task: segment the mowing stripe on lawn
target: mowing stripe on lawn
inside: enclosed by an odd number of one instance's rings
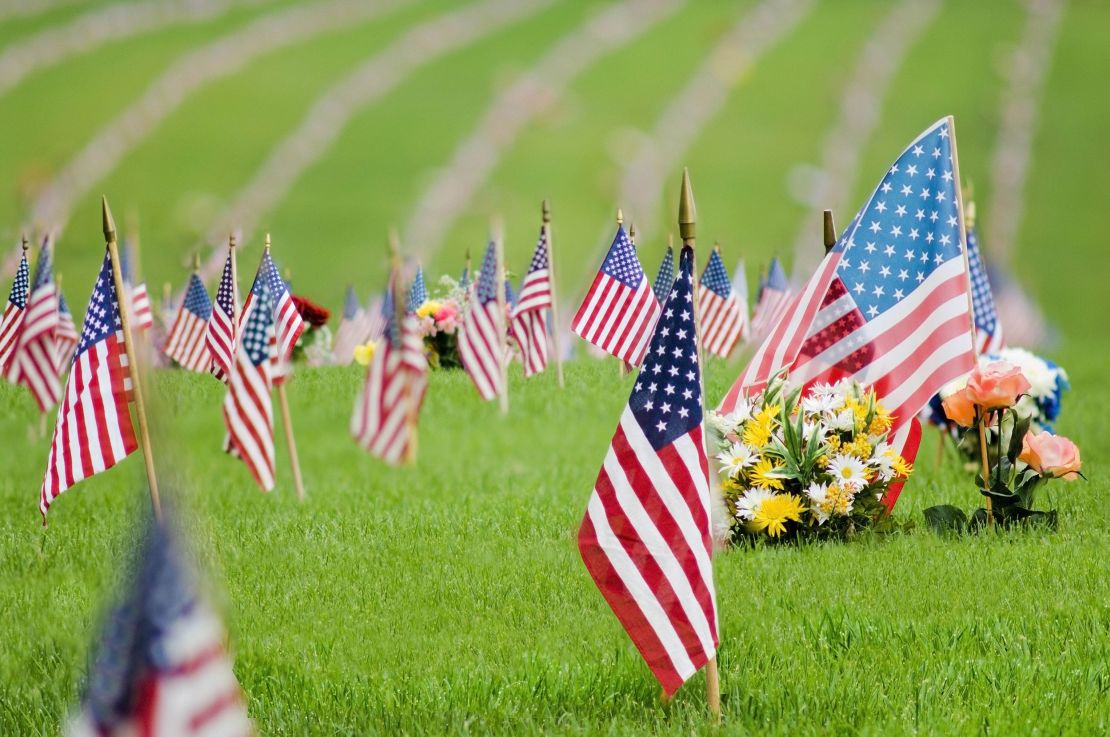
[[[795,280],[808,278],[820,261],[821,251],[815,247],[821,232],[821,209],[840,211],[847,205],[859,173],[862,152],[881,118],[882,102],[896,73],[909,51],[937,16],[941,5],[940,0],[902,0],[887,13],[863,47],[850,78],[843,92],[838,117],[825,136],[820,170],[807,198],[810,209],[803,217],[795,240],[792,272]]]
[[[542,114],[578,75],[605,56],[633,41],[659,22],[672,16],[686,0],[628,0],[599,11],[578,28],[562,38],[534,65],[498,96],[484,114],[476,129],[456,148],[451,160],[420,197],[404,230],[405,239],[424,259],[438,251],[446,235],[508,149],[512,147],[529,123]]]
[[[90,52],[102,45],[177,24],[200,23],[220,16],[238,7],[262,4],[269,0],[161,0],[147,3],[123,2],[90,11],[61,26],[51,27],[10,46],[0,54],[0,95],[5,94],[34,72],[60,63],[71,57]]]
[[[282,200],[305,171],[324,156],[355,114],[397,87],[414,71],[445,55],[458,50],[512,23],[523,19],[550,5],[554,0],[484,0],[411,28],[382,51],[372,56],[317,98],[297,128],[279,144],[225,211],[218,217],[208,236],[208,244],[218,244],[232,229],[240,229],[246,242],[251,238],[260,218]],[[205,278],[213,276],[222,266],[223,250],[216,247],[200,271]]]
[[[192,94],[211,82],[234,75],[259,57],[284,47],[308,41],[317,36],[369,21],[384,14],[410,5],[414,0],[384,0],[370,4],[364,0],[329,0],[308,6],[296,6],[260,17],[242,28],[181,56],[149,86],[144,94],[107,124],[61,170],[39,196],[32,210],[32,222],[50,224],[63,229],[75,203],[95,184],[113,171],[128,153],[147,139],[162,122],[182,106]]]

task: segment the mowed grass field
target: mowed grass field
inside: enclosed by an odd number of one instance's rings
[[[464,375],[435,374],[424,413],[418,465],[389,470],[357,449],[345,430],[362,374],[358,368],[300,371],[289,387],[309,499],[297,504],[280,439],[278,490],[259,494],[242,465],[220,454],[222,385],[207,377],[155,375],[156,452],[167,496],[175,496],[230,632],[238,676],[262,734],[708,734],[701,675],[668,704],[585,572],[575,549],[575,531],[630,383],[612,362],[569,364],[567,390],[514,374],[509,418],[479,401]],[[946,541],[923,529],[921,509],[933,503],[975,504],[979,497],[952,457],[936,466],[936,438],[929,434],[896,515],[919,526],[894,538],[812,547],[729,552],[717,557],[724,734],[795,735],[1092,735],[1110,730],[1110,580],[1106,413],[1110,258],[1106,254],[1110,98],[1096,92],[1110,70],[1104,39],[1110,8],[1074,1],[1065,11],[1045,85],[1012,267],[1061,331],[1051,355],[1069,370],[1073,384],[1058,428],[1082,447],[1090,482],[1053,486],[1041,505],[1061,509],[1061,529]],[[278,262],[291,268],[297,291],[337,309],[349,280],[365,295],[385,282],[385,228],[405,223],[425,191],[501,90],[607,3],[561,2],[549,6],[415,70],[378,101],[359,110],[281,202],[260,215],[260,229],[273,231]],[[179,284],[203,235],[326,89],[403,33],[462,4],[413,1],[379,17],[280,49],[200,88],[75,204],[55,258],[78,321],[102,253],[98,194],[108,193],[121,225],[133,211],[141,222],[143,273],[156,294],[163,280]],[[464,250],[482,248],[490,215],[504,215],[509,264],[524,267],[535,239],[540,198],[553,201],[563,303],[570,308],[597,265],[600,233],[611,223],[629,145],[650,130],[720,37],[759,3],[692,2],[580,73],[505,151],[439,249],[424,249],[428,274],[458,271]],[[89,650],[109,598],[119,588],[147,503],[139,458],[71,490],[57,502],[45,531],[37,514],[37,494],[47,451],[30,398],[4,383],[0,398],[0,735],[52,735],[79,696]],[[789,252],[805,211],[787,191],[796,166],[818,163],[852,68],[889,7],[888,2],[817,2],[737,80],[724,106],[680,158],[691,167],[703,245],[720,238],[729,264],[742,254],[751,266]],[[0,97],[0,238],[16,242],[38,193],[95,135],[182,55],[293,3],[236,3],[226,14],[109,43],[32,74]],[[956,115],[962,174],[973,180],[981,211],[993,192],[989,164],[998,140],[1005,65],[1027,22],[1023,2],[945,3],[898,68],[861,156],[849,208],[854,208],[905,144],[942,114]],[[653,271],[672,221],[680,170],[658,182],[663,210],[636,214],[644,262]],[[0,51],[104,5],[84,2],[0,23]],[[740,365],[714,363],[707,374],[709,399],[721,397]],[[244,282],[258,254],[261,231],[243,249]]]

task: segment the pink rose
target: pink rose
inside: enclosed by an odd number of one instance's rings
[[[1078,477],[1081,466],[1080,451],[1070,439],[1047,432],[1035,433],[1030,432],[1024,436],[1022,451],[1019,458],[1040,474],[1072,480]]]
[[[1029,391],[1030,384],[1019,367],[1006,361],[996,361],[984,367],[978,367],[970,373],[966,390],[968,400],[988,411],[1013,406],[1021,395]]]
[[[453,305],[445,304],[435,313],[434,318],[437,324],[449,320],[455,320],[457,317],[457,310]]]
[[[946,417],[963,427],[972,427],[975,423],[976,412],[975,405],[968,396],[966,389],[962,389],[942,399],[942,404]]]

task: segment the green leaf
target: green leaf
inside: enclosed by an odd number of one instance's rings
[[[927,524],[934,532],[944,535],[964,531],[968,526],[968,518],[962,510],[952,505],[938,505],[924,509],[923,513]]]

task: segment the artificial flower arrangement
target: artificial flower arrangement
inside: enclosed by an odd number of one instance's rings
[[[729,535],[733,544],[761,539],[780,541],[799,539],[846,538],[864,529],[891,529],[895,525],[880,500],[893,485],[906,481],[913,469],[886,441],[893,420],[872,389],[851,381],[816,385],[804,392],[791,387],[785,375],[779,375],[759,394],[742,401],[731,414],[708,413],[721,468],[723,497],[731,516]]]
[[[440,292],[441,296],[429,299],[417,308],[416,314],[419,319],[429,365],[433,368],[461,368],[461,360],[458,352],[457,335],[465,308],[469,299],[469,290],[452,277],[445,275],[439,279]]]
[[[1033,385],[1020,366],[1003,359],[976,367],[967,377],[962,388],[946,395],[941,404],[947,418],[962,429],[961,444],[977,444],[980,467],[976,480],[985,499],[984,506],[968,517],[959,509],[951,505],[941,505],[925,510],[926,519],[936,530],[977,529],[982,526],[996,524],[1005,526],[1032,521],[1044,522],[1054,527],[1057,518],[1055,510],[1046,512],[1033,509],[1037,492],[1047,482],[1058,477],[1070,482],[1082,476],[1080,452],[1073,442],[1048,430],[1035,428],[1035,416],[1020,411],[1022,400],[1033,391]]]
[[[332,353],[332,334],[327,325],[330,313],[327,309],[302,296],[294,294],[292,300],[305,325],[305,327],[294,346],[293,353],[293,360],[305,359],[310,366],[321,366],[330,362]]]

